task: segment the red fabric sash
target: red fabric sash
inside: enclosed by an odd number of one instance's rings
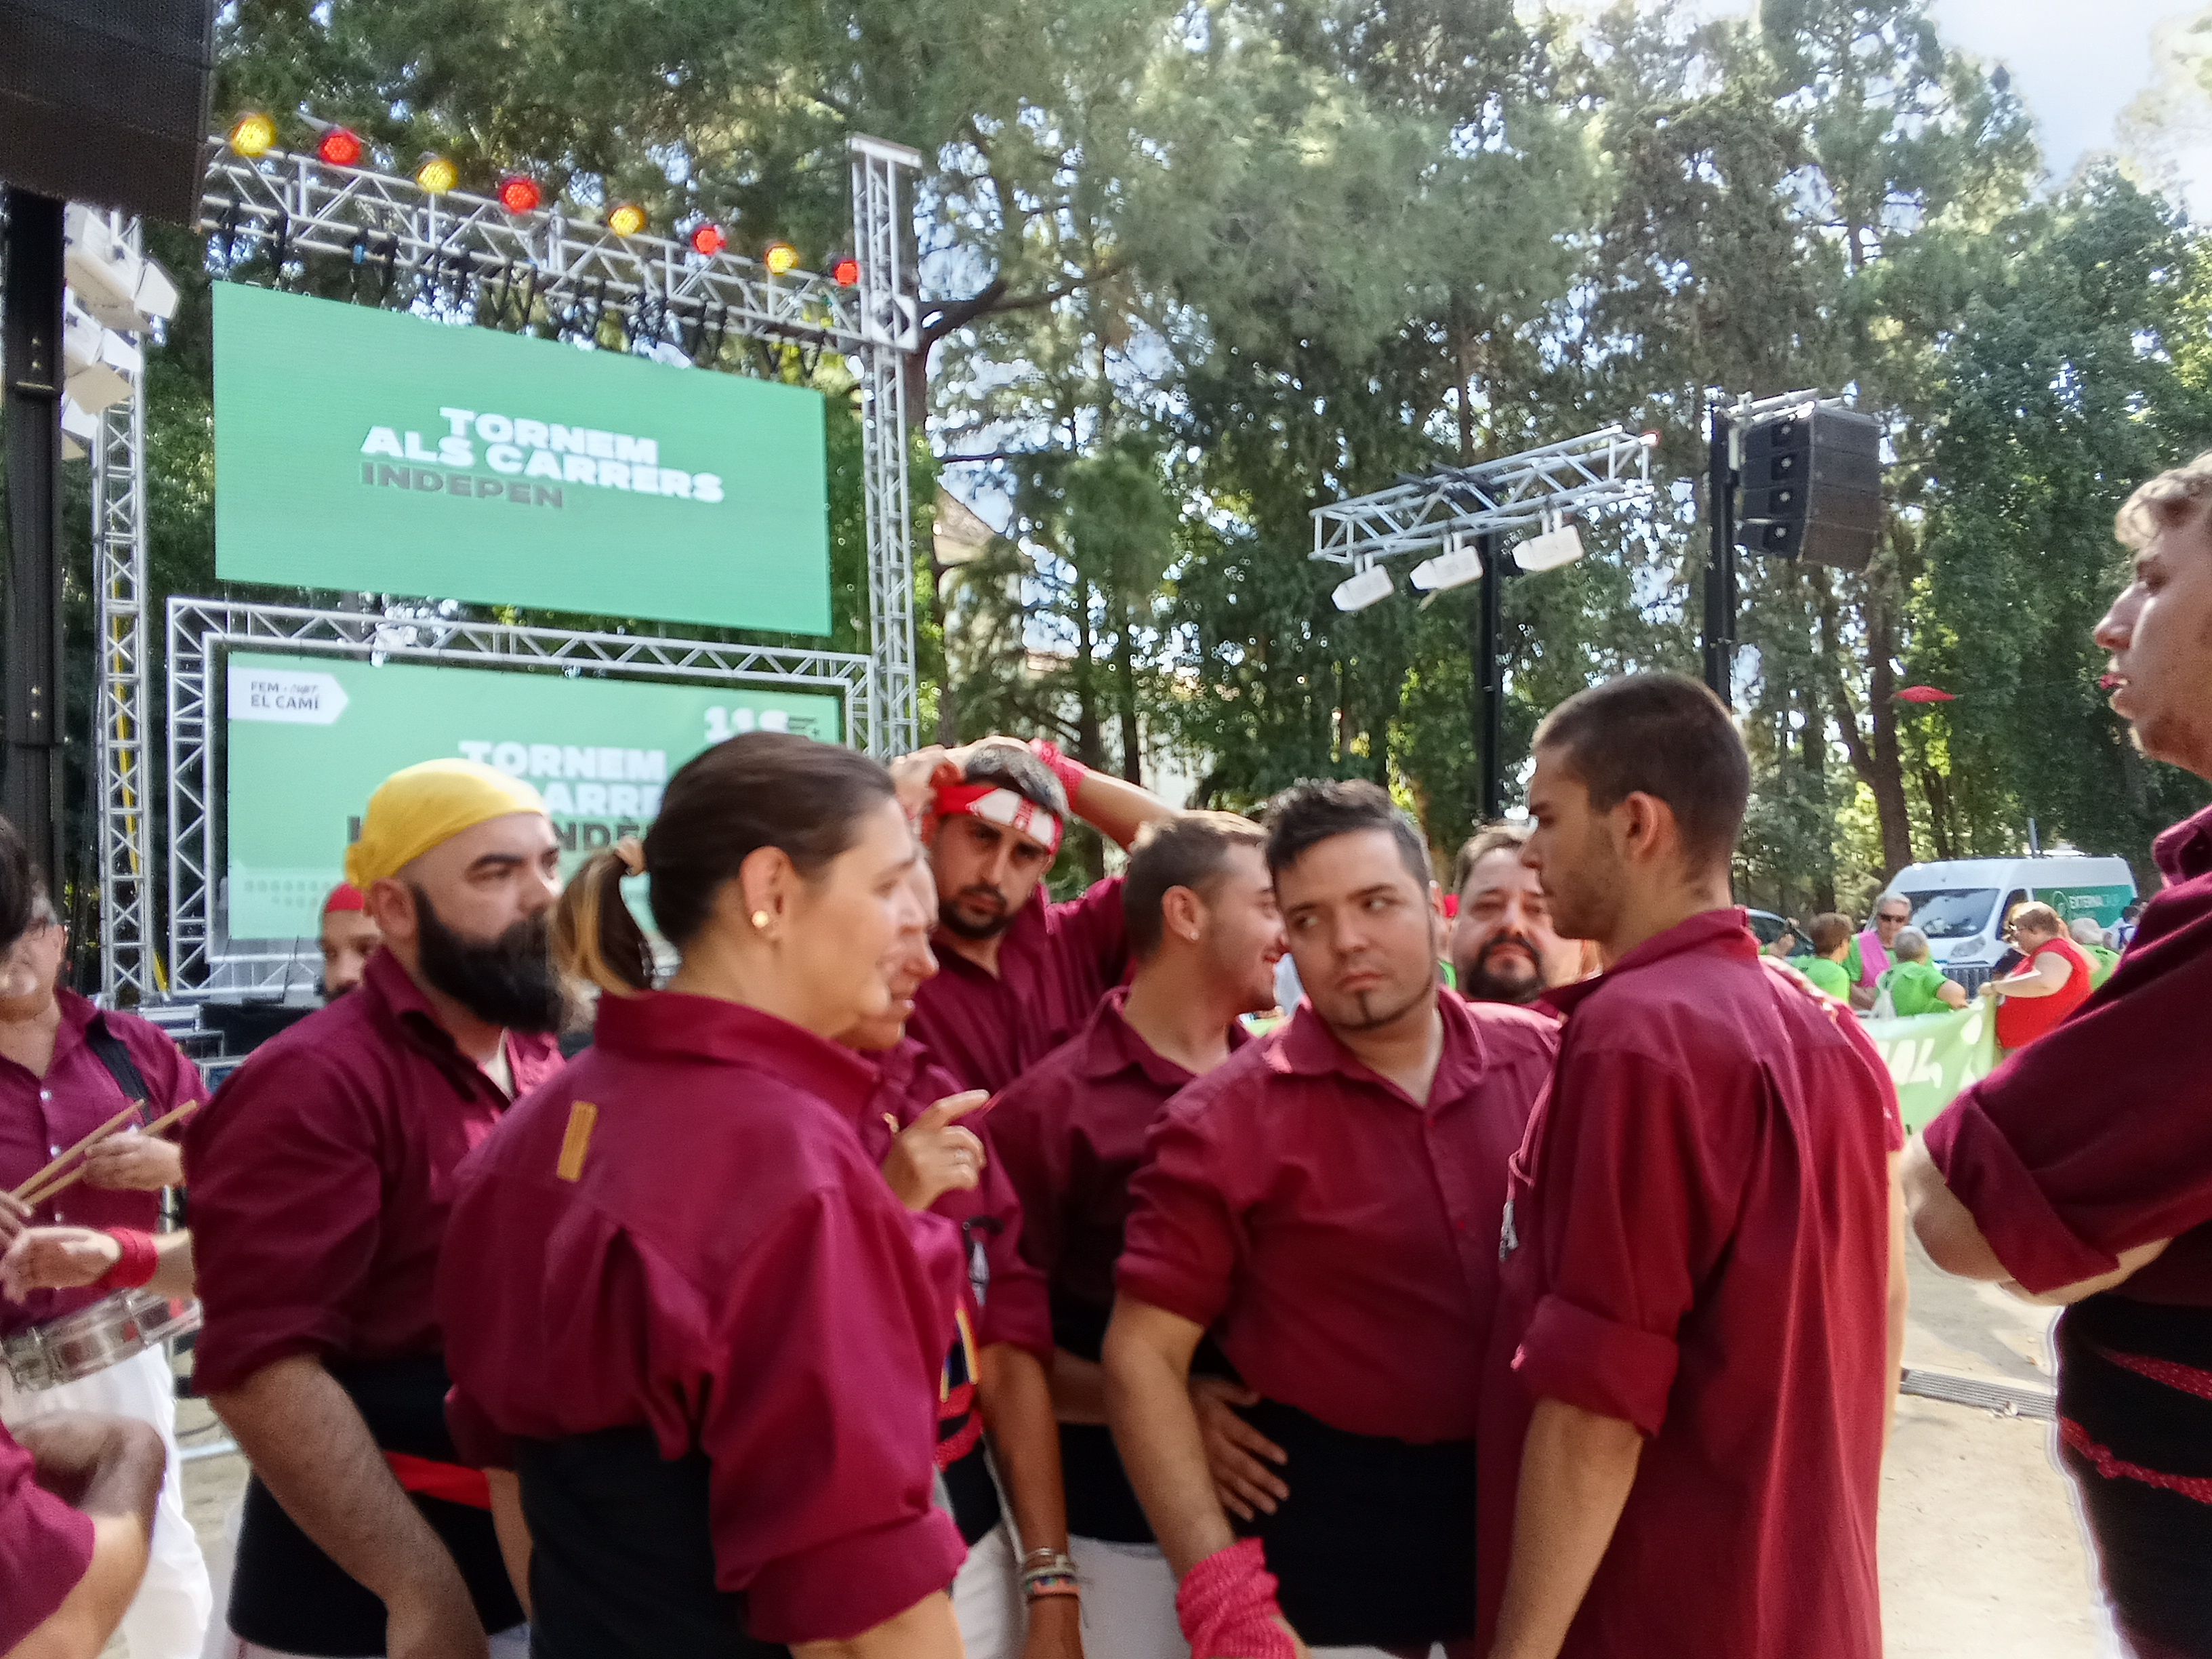
[[[382,1455],[402,1488],[413,1494],[489,1511],[491,1504],[488,1480],[482,1471],[459,1465],[442,1462],[395,1451],[385,1451]]]

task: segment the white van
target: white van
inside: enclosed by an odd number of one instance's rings
[[[2009,947],[2002,934],[2005,919],[2016,904],[2035,900],[2052,906],[2068,922],[2086,916],[2109,928],[2137,895],[2132,872],[2124,859],[2060,854],[2045,856],[1958,860],[1915,864],[1899,872],[1883,896],[1902,896],[1912,904],[1912,924],[1929,936],[1932,962],[1964,983],[1977,985]]]

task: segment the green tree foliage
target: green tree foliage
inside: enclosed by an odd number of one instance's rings
[[[1925,0],[1767,0],[1756,20],[1698,22],[1683,0],[1565,18],[1512,0],[240,0],[224,12],[220,104],[349,122],[394,167],[441,148],[479,181],[526,166],[583,216],[635,198],[664,226],[712,216],[743,249],[785,235],[817,260],[846,239],[844,137],[869,131],[921,149],[925,353],[913,385],[947,482],[1008,532],[983,561],[923,593],[925,665],[950,730],[1050,729],[1091,763],[1145,779],[1174,762],[1210,803],[1249,807],[1302,775],[1372,775],[1418,810],[1440,848],[1465,834],[1476,771],[1467,590],[1341,616],[1328,599],[1340,571],[1312,562],[1311,508],[1430,465],[1503,454],[1616,422],[1660,434],[1652,508],[1586,526],[1583,564],[1507,582],[1506,775],[1517,777],[1541,712],[1597,677],[1696,662],[1706,422],[1715,397],[1824,386],[1884,422],[1893,511],[1865,575],[1747,560],[1739,695],[1758,781],[1741,871],[1747,893],[1790,909],[1856,904],[1905,860],[2022,846],[2027,827],[2131,857],[2203,792],[2133,756],[2097,695],[2089,630],[2119,578],[2109,520],[2133,483],[2212,438],[2212,253],[2173,207],[2114,176],[2051,195],[2024,110],[1937,33]],[[152,461],[161,582],[211,581],[206,322],[194,293],[154,372]],[[840,644],[862,637],[855,427],[835,360],[813,369],[832,394]],[[1959,695],[1931,713],[1896,698],[1922,679]],[[209,263],[181,236],[161,251],[187,276]]]

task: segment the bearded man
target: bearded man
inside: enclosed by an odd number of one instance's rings
[[[558,844],[541,799],[528,785],[477,763],[441,759],[395,773],[372,797],[346,872],[382,936],[359,988],[258,1049],[194,1122],[185,1148],[205,1322],[197,1352],[197,1381],[252,1464],[228,1615],[240,1654],[483,1659],[489,1650],[523,1652],[526,1635],[494,1528],[484,1476],[458,1466],[442,1410],[448,1383],[432,1294],[455,1165],[489,1133],[511,1102],[556,1069],[561,991],[550,955],[550,915],[558,894]]]

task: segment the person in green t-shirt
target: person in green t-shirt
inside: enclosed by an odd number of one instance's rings
[[[1891,948],[1896,963],[1878,981],[1878,1001],[1885,997],[1893,1017],[1906,1018],[1964,1008],[1969,1000],[1964,988],[1932,965],[1929,940],[1922,930],[1908,927],[1899,932]]]
[[[2070,935],[2091,962],[2093,990],[2102,986],[2118,965],[2121,953],[2108,947],[2106,933],[2094,919],[2083,917],[2074,920],[2069,926]]]
[[[1793,963],[1820,992],[1839,1002],[1849,1004],[1851,981],[1844,963],[1854,939],[1850,920],[1837,913],[1826,913],[1814,918],[1809,931],[1812,955],[1794,960]]]

